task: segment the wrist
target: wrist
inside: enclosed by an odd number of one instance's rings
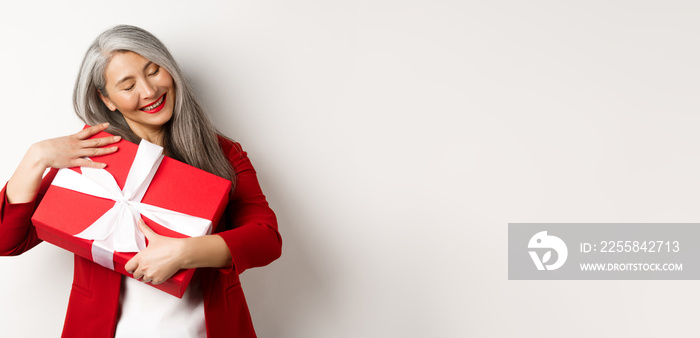
[[[41,141],[30,146],[24,157],[22,162],[24,162],[27,167],[31,169],[44,171],[51,166],[44,160],[41,154],[43,153],[41,143]]]
[[[32,145],[27,151],[13,174],[7,183],[6,194],[8,203],[24,203],[29,202],[35,199],[40,186],[43,175],[47,167],[43,165],[41,158],[38,154],[38,150]]]
[[[230,253],[225,241],[219,235],[206,235],[202,236],[181,239],[184,245],[183,246],[182,254],[179,261],[182,269],[209,267],[218,268],[230,266],[231,262],[231,258]]]
[[[181,238],[177,240],[178,245],[178,249],[177,262],[180,269],[186,269],[191,267],[192,263],[192,238]]]

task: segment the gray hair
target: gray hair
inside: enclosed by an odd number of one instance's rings
[[[109,122],[110,126],[107,131],[135,143],[139,143],[139,137],[132,132],[121,113],[110,111],[99,97],[98,92],[108,97],[105,87],[106,83],[104,72],[113,55],[117,53],[131,51],[166,69],[172,76],[175,86],[175,102],[173,114],[170,121],[165,124],[164,145],[166,155],[206,171],[233,181],[235,186],[235,175],[229,161],[222,151],[217,138],[218,132],[205,113],[190,85],[182,75],[181,70],[164,44],[152,34],[138,27],[126,25],[119,25],[100,34],[90,46],[83,60],[76,82],[73,95],[73,103],[76,114],[85,124],[92,125]]]

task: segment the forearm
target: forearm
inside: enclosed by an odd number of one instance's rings
[[[119,141],[121,137],[115,136],[87,139],[109,127],[107,123],[99,125],[87,128],[75,134],[67,136],[41,141],[32,145],[26,153],[20,164],[8,183],[6,194],[9,203],[24,203],[33,201],[36,197],[40,187],[43,174],[47,168],[65,168],[81,166],[102,169],[106,164],[84,158],[87,156],[94,157],[110,154],[116,151],[117,147],[104,147]]]
[[[12,186],[10,181],[3,189],[0,189],[0,256],[14,255],[18,255],[32,248],[40,242],[37,236],[36,231],[31,222],[31,217],[40,201],[53,180],[57,172],[56,170],[50,170],[41,180],[39,186],[36,191],[31,193],[26,203],[16,198],[12,200],[7,196],[17,197],[8,191]],[[17,169],[18,175],[22,173],[23,167],[21,164]],[[37,173],[37,177],[41,177],[39,173]],[[20,185],[14,185],[17,189]]]
[[[6,190],[7,201],[10,203],[26,203],[34,200],[36,197],[41,184],[42,177],[47,167],[42,164],[32,147],[27,152],[8,182]]]
[[[231,254],[227,245],[223,238],[218,235],[208,235],[183,239],[184,243],[184,247],[181,266],[182,269],[193,268],[207,267],[216,268],[223,268],[231,266],[232,262]]]
[[[40,242],[33,227],[31,227],[31,216],[34,211],[36,202],[10,204],[6,196],[7,186],[0,190],[0,256],[12,256],[21,254],[30,249]]]

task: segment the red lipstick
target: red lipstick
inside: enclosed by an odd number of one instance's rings
[[[166,100],[166,94],[163,94],[160,98],[153,102],[139,109],[142,111],[148,114],[154,114],[158,112],[164,107]],[[162,102],[159,105],[154,108],[150,110],[145,110],[145,108],[149,107],[155,104],[160,101],[161,101],[162,98]]]

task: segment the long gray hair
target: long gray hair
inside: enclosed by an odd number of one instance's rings
[[[182,75],[181,70],[164,44],[152,34],[138,27],[126,25],[119,25],[100,34],[90,46],[83,60],[76,82],[73,95],[73,104],[76,113],[83,122],[91,126],[109,121],[110,125],[107,131],[135,143],[139,142],[140,138],[132,132],[121,113],[110,111],[99,97],[98,92],[107,97],[106,84],[104,73],[106,67],[115,53],[130,51],[136,53],[167,70],[172,76],[175,86],[175,103],[172,118],[164,125],[165,131],[163,140],[165,153],[169,156],[206,171],[233,181],[235,186],[235,174],[227,158],[223,153],[217,139],[218,132],[205,113],[190,85]]]

